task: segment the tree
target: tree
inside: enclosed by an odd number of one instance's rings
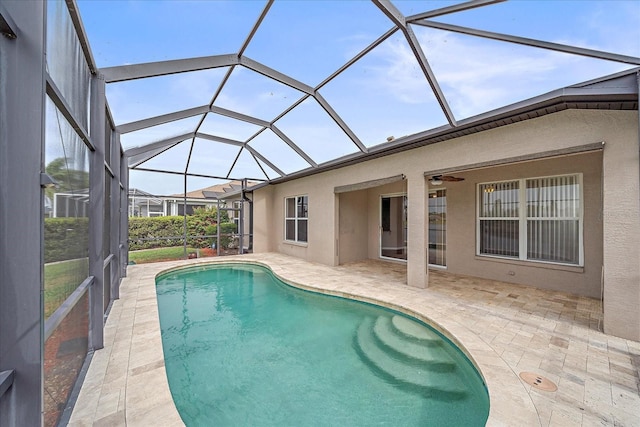
[[[58,192],[70,192],[89,188],[89,171],[70,169],[68,167],[69,163],[67,158],[63,157],[55,159],[48,164],[45,169],[47,174],[53,178],[58,184]]]

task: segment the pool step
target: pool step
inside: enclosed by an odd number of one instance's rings
[[[366,318],[359,326],[354,337],[354,346],[363,361],[378,375],[388,381],[417,392],[426,397],[442,400],[459,399],[466,397],[466,389],[456,375],[452,372],[455,368],[443,371],[439,367],[441,362],[431,363],[412,358],[397,357],[397,353],[382,345],[376,336],[374,330],[377,319]],[[452,361],[442,360],[442,363]]]
[[[408,339],[426,345],[442,345],[442,338],[434,332],[428,329],[422,325],[405,317],[396,315],[391,318],[391,324],[396,331]]]
[[[399,333],[392,325],[392,319],[385,316],[381,316],[376,319],[373,327],[373,333],[380,346],[398,358],[405,359],[410,363],[415,362],[419,363],[429,370],[436,372],[450,372],[454,370],[456,366],[454,361],[447,355],[441,347],[443,341],[435,335],[426,339],[422,339],[418,342],[407,339],[405,335]]]

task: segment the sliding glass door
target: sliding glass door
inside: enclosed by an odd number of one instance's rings
[[[429,192],[428,204],[429,214],[429,225],[428,229],[429,237],[428,245],[429,249],[428,261],[429,265],[444,267],[446,266],[446,190],[442,189]]]
[[[398,195],[389,195],[381,197],[380,250],[380,257],[405,260],[407,259],[407,197],[403,194]]]

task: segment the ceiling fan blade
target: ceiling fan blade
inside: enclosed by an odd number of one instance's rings
[[[447,175],[444,175],[439,178],[443,181],[454,182],[464,181],[464,178]]]

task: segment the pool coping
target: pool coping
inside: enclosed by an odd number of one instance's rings
[[[303,264],[317,271],[336,272],[333,268],[278,254],[254,254],[233,257],[208,258],[141,265],[131,269],[130,277],[123,279],[121,298],[115,302],[105,328],[105,348],[96,352],[70,420],[69,426],[87,425],[82,421],[92,419],[93,425],[110,424],[121,420],[127,425],[148,425],[160,422],[164,425],[184,425],[174,404],[166,377],[155,288],[155,280],[158,275],[191,267],[220,264],[247,264],[265,267],[286,284],[310,291],[369,303],[398,311],[431,325],[460,348],[475,366],[485,382],[489,393],[490,407],[486,426],[513,425],[542,425],[532,399],[518,376],[491,346],[462,324],[451,318],[444,307],[439,309],[419,295],[420,288],[381,283],[374,287],[347,286],[337,281],[323,281],[323,275],[316,274],[296,277],[292,264]],[[125,365],[125,370],[119,369],[126,381],[113,380],[119,365]],[[126,330],[124,341],[115,339]],[[381,293],[391,296],[382,300]],[[133,317],[128,313],[135,306]],[[104,401],[113,402],[105,408]],[[357,279],[357,274],[353,273],[352,278]],[[131,301],[133,293],[137,300]]]

